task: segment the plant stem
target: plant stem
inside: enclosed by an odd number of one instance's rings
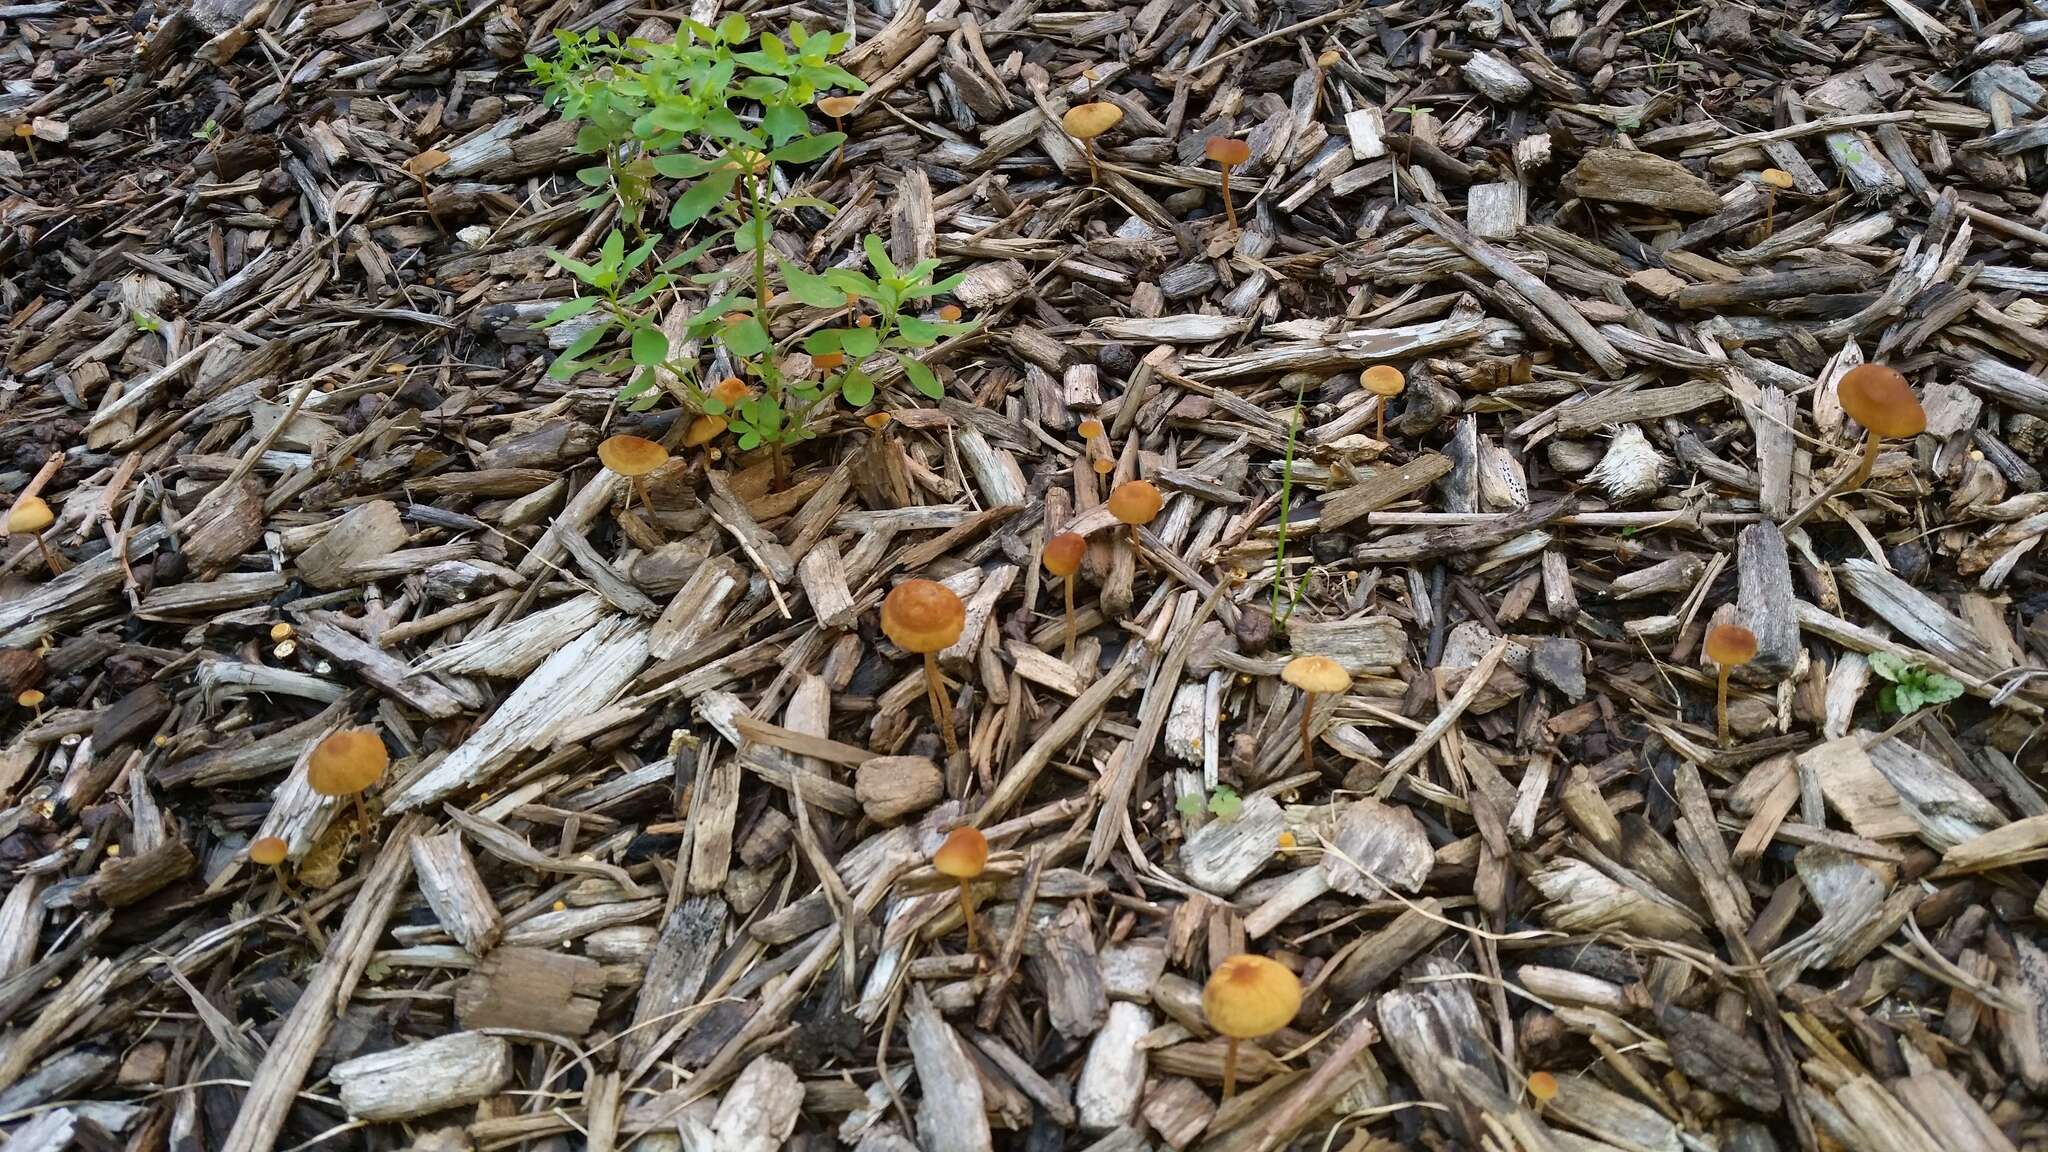
[[[1729,747],[1730,740],[1727,716],[1727,709],[1729,678],[1729,669],[1727,665],[1718,665],[1717,723],[1718,742],[1721,748]]]
[[[1227,1039],[1226,1053],[1223,1070],[1223,1099],[1227,1101],[1234,1095],[1237,1065],[1239,1040],[1234,1036]]]

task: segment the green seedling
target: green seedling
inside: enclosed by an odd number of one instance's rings
[[[1956,679],[1932,669],[1914,665],[1895,655],[1885,652],[1872,652],[1867,658],[1870,668],[1887,682],[1879,693],[1879,705],[1882,710],[1906,716],[1925,706],[1942,704],[1960,698],[1966,687]]]
[[[1229,786],[1219,786],[1206,798],[1200,793],[1189,793],[1180,797],[1175,806],[1181,815],[1191,820],[1197,818],[1204,812],[1226,821],[1234,819],[1240,814],[1243,804],[1241,797]]]

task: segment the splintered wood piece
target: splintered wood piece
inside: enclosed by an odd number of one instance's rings
[[[500,920],[496,905],[459,833],[451,831],[417,838],[411,845],[412,862],[422,893],[443,928],[470,952],[480,955],[489,950],[498,935]]]
[[[349,1115],[362,1120],[401,1120],[475,1102],[498,1092],[512,1079],[512,1046],[506,1039],[477,1032],[457,1032],[391,1050],[365,1055],[336,1065],[328,1072]]]

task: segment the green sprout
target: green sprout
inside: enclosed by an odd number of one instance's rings
[[[1176,808],[1182,816],[1191,820],[1199,818],[1204,812],[1226,821],[1235,819],[1242,810],[1243,802],[1237,793],[1228,786],[1219,786],[1206,799],[1201,792],[1186,793],[1176,803]]]
[[[1966,688],[1959,680],[1932,669],[1911,664],[1902,658],[1887,652],[1872,652],[1867,658],[1870,668],[1887,682],[1879,693],[1879,705],[1882,710],[1906,716],[1925,706],[1942,704],[1959,698]]]

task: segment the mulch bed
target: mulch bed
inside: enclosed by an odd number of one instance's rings
[[[841,408],[777,484],[761,453],[683,452],[676,407],[623,408],[616,378],[544,375],[571,332],[534,325],[577,289],[547,253],[589,254],[616,220],[570,175],[584,160],[519,63],[565,28],[668,36],[685,12],[612,3],[223,0],[129,8],[0,3],[0,494],[47,502],[56,523],[0,550],[0,1120],[9,1149],[975,1149],[2007,1150],[2048,1145],[2048,836],[2043,451],[2048,445],[2048,10],[1972,3],[1263,3],[787,5],[749,17],[857,31],[847,65],[868,82],[842,159],[779,170],[777,188],[841,206],[775,241],[814,269],[854,263],[871,231],[901,263],[937,256],[975,330],[932,354],[944,400],[885,386],[881,429]],[[1306,990],[1293,1022],[1241,1051],[1234,1098],[1200,1000],[1209,972],[1242,951],[1279,959]],[[877,607],[909,576],[944,581],[967,605],[963,636],[940,655],[960,752],[946,755],[919,660],[883,637]],[[1924,434],[1884,441],[1867,483],[1844,484],[1865,443],[1837,391],[1850,369],[1879,361],[1904,373],[1927,413]],[[372,727],[392,753],[365,820],[305,781],[312,748],[342,727]],[[970,951],[955,890],[930,855],[963,822],[992,843]],[[637,496],[594,452],[617,432],[665,441],[677,455]],[[1708,629],[1731,622],[1755,635],[1719,740]],[[1069,527],[1088,533],[1072,654],[1044,542]],[[1157,520],[1128,532],[1104,508],[1112,484],[1143,478],[1167,497]],[[1059,118],[1089,100],[1123,108],[1090,164]],[[1302,653],[1345,665],[1349,689],[1306,698],[1279,675]],[[1205,141],[1245,139],[1230,228]],[[1406,374],[1391,401],[1360,385],[1379,364]],[[275,870],[247,858],[264,836],[290,848]]]

